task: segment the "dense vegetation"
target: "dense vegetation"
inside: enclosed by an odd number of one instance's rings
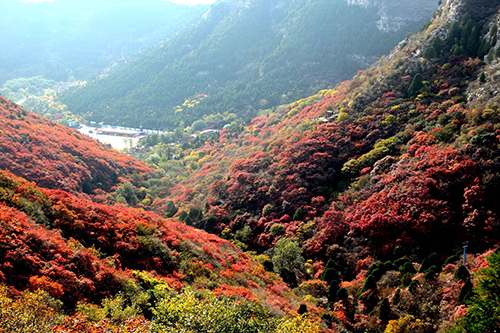
[[[199,331],[195,325],[202,325],[208,329],[215,327],[221,332],[234,332],[234,327],[247,326],[249,332],[294,332],[294,327],[307,327],[318,330],[317,320],[307,316],[279,320],[274,317],[293,310],[298,300],[276,275],[265,271],[262,266],[247,255],[238,251],[234,245],[215,236],[177,222],[165,220],[153,214],[120,206],[109,206],[93,203],[59,190],[42,189],[7,172],[0,171],[0,252],[3,259],[0,266],[1,282],[5,285],[0,288],[1,310],[0,327],[8,332],[20,331],[27,332],[53,331],[55,325],[61,324],[58,332],[79,332],[94,327],[104,331],[118,324],[120,332],[139,324],[145,330],[149,325],[144,318],[155,318],[153,324],[168,332],[184,325],[186,329]],[[189,311],[198,312],[201,307],[211,314],[220,313],[219,320],[210,324],[204,322],[213,316],[200,317],[201,323],[193,323],[192,319],[185,322],[174,316],[187,316]],[[189,284],[196,288],[192,291],[180,291]],[[62,317],[76,310],[75,317]]]
[[[35,182],[40,186],[48,188],[56,188],[76,193],[103,194],[115,186],[128,182],[136,183],[152,176],[153,170],[143,163],[109,148],[67,127],[55,123],[35,114],[28,112],[0,95],[0,168],[9,170],[15,174]]]
[[[387,52],[409,32],[417,30],[431,15],[431,11],[422,4],[423,20],[413,22],[413,15],[408,17],[408,22],[395,32],[384,32],[376,26],[379,18],[376,4],[365,7],[348,4],[345,0],[281,1],[255,0],[244,2],[234,0],[214,3],[202,21],[188,29],[152,52],[104,78],[87,85],[81,89],[70,89],[62,100],[72,111],[88,119],[119,125],[142,126],[146,128],[174,128],[181,124],[190,125],[194,120],[204,119],[209,126],[223,127],[234,114],[241,119],[248,119],[256,115],[258,109],[269,108],[304,97],[349,77]]]
[[[456,255],[464,241],[469,241],[469,250],[479,254],[498,246],[498,199],[495,194],[499,186],[498,160],[499,100],[495,95],[498,48],[498,2],[455,2],[444,4],[424,31],[407,39],[389,55],[370,68],[332,90],[265,112],[243,126],[229,126],[213,138],[169,148],[170,153],[157,145],[147,163],[168,175],[173,167],[178,172],[170,178],[179,182],[168,198],[154,201],[153,206],[165,214],[218,234],[246,250],[258,251],[269,257],[264,266],[278,273],[290,286],[315,297],[321,303],[321,295],[329,297],[322,305],[330,311],[331,327],[351,331],[374,331],[402,332],[410,327],[415,331],[429,332],[451,330],[455,319],[467,314],[467,302],[481,302],[472,296],[469,269],[484,266],[483,259],[467,258],[467,267],[460,268],[460,258]],[[498,317],[493,313],[490,324],[476,314],[478,308],[471,305],[470,320],[462,321],[466,331],[498,324]],[[284,268],[277,257],[285,239],[288,244],[285,253],[291,253]]]
[[[496,95],[500,50],[498,35],[500,1],[450,0],[441,5],[433,20],[419,33],[404,40],[394,51],[351,80],[304,99],[264,111],[247,123],[234,122],[214,135],[192,137],[178,128],[173,134],[151,136],[143,144],[149,148],[136,153],[150,166],[136,162],[122,169],[132,159],[116,153],[112,158],[96,144],[80,138],[104,162],[111,158],[122,178],[89,196],[94,202],[79,196],[77,183],[70,187],[76,194],[39,187],[6,171],[0,171],[0,283],[0,327],[14,332],[36,326],[36,331],[155,332],[378,332],[391,333],[414,332],[495,332],[500,323],[498,292],[500,216],[498,192],[500,185],[500,98]],[[65,146],[50,142],[42,152],[34,144],[42,139],[37,127],[62,137],[79,135],[27,112],[3,98],[2,150],[18,149],[9,156],[11,165],[21,165],[18,153],[30,148],[47,166],[63,160]],[[31,180],[37,180],[26,168],[19,174]],[[467,255],[462,257],[464,242],[468,242]]]
[[[58,101],[57,95],[72,86],[80,86],[85,81],[77,81],[73,78],[69,78],[67,82],[57,82],[53,80],[47,80],[40,76],[35,77],[11,79],[5,82],[0,89],[0,95],[18,104],[27,110],[32,111],[37,114],[45,117],[51,120],[57,120],[59,123],[67,126],[70,122],[80,120],[70,113],[67,106]]]

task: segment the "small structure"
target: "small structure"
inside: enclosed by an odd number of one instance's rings
[[[146,134],[144,131],[130,130],[115,128],[101,128],[96,130],[96,133],[99,134],[111,135],[120,136],[136,137],[145,135]]]

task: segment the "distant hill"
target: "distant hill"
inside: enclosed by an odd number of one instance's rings
[[[2,47],[0,51],[0,83],[13,78],[39,76],[60,81],[66,81],[70,75],[80,80],[88,79],[90,75],[97,76],[103,69],[128,61],[137,52],[166,40],[187,26],[197,21],[207,9],[206,5],[191,6],[158,0],[85,1],[71,0],[60,0],[48,2],[32,3],[15,0],[3,0],[0,15],[0,43]]]
[[[97,189],[107,192],[112,188],[126,181],[145,180],[154,173],[152,169],[143,163],[101,144],[69,127],[63,126],[23,109],[0,95],[0,169],[6,169],[19,176],[35,182],[41,187],[64,190],[75,193],[83,192],[90,194]]]
[[[208,217],[192,224],[220,233],[226,228],[235,233],[246,225],[251,226],[255,237],[250,239],[252,246],[271,246],[270,239],[262,236],[274,223],[290,227],[290,234],[309,223],[314,232],[304,236],[304,250],[311,246],[312,254],[323,253],[330,242],[320,237],[341,237],[339,232],[328,233],[329,228],[341,228],[345,232],[359,228],[359,232],[375,233],[370,227],[356,225],[363,216],[375,228],[383,228],[382,220],[388,223],[382,234],[396,231],[393,222],[408,223],[408,229],[425,222],[440,236],[444,229],[457,236],[432,244],[442,251],[444,244],[457,247],[464,236],[483,241],[476,246],[487,246],[487,215],[497,216],[494,192],[499,184],[495,161],[500,158],[497,148],[499,98],[494,94],[497,84],[495,71],[499,64],[498,17],[494,15],[500,2],[463,1],[455,0],[443,5],[425,30],[404,40],[389,54],[364,71],[337,87],[281,107],[253,119],[245,126],[231,126],[221,131],[219,138],[208,140],[200,149],[184,145],[181,162],[186,166],[186,178],[174,188],[169,199],[187,210],[192,206],[204,207],[208,204],[212,213],[225,212],[207,227]],[[475,183],[482,188],[475,200],[480,225],[486,229],[472,232],[463,224],[471,212],[465,194]],[[157,165],[165,170],[179,162],[156,148]],[[408,246],[412,233],[418,238],[427,235],[427,225],[405,232],[406,241],[400,247]],[[399,205],[408,205],[407,209],[386,211],[381,203],[384,199]],[[407,215],[408,220],[395,220],[391,214],[404,214],[414,209],[420,213]],[[382,211],[375,224],[368,212],[375,207]],[[420,220],[427,208],[434,217],[427,221]],[[158,209],[166,208],[167,198],[156,202]],[[339,221],[331,220],[332,211],[342,217]],[[389,256],[378,244],[373,250]],[[389,192],[398,193],[395,197],[385,197]],[[434,223],[445,223],[437,228]],[[382,238],[376,241],[388,242]]]
[[[307,96],[347,78],[385,54],[409,33],[417,31],[431,16],[437,5],[435,0],[403,1],[412,4],[413,11],[389,1],[361,2],[340,0],[282,1],[253,0],[249,1],[229,0],[214,3],[198,24],[189,28],[155,50],[117,71],[78,90],[69,90],[61,99],[72,111],[89,119],[108,123],[149,127],[177,127],[182,120],[187,126],[195,120],[204,118],[208,125],[221,126],[235,117],[246,119],[254,117],[259,109],[266,109]]]

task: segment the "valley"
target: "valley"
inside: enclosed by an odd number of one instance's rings
[[[125,149],[131,149],[137,146],[141,140],[148,134],[156,133],[157,134],[165,134],[158,130],[121,128],[114,126],[99,127],[89,126],[83,124],[78,126],[78,131],[102,143],[111,145],[110,146],[114,149],[121,151]]]
[[[500,324],[498,293],[500,268],[500,99],[498,91],[500,0],[383,1],[300,1],[222,0],[204,8],[201,18],[129,63],[98,79],[58,81],[37,77],[5,81],[0,98],[0,328],[6,332],[99,332],[388,333],[463,333],[496,332]],[[13,102],[37,95],[36,114]],[[146,128],[157,129],[142,138],[135,149],[130,149],[131,140]],[[106,136],[125,146],[124,154],[104,143]],[[63,93],[55,91],[60,82],[78,82]],[[78,130],[64,125],[77,121],[86,124]],[[95,127],[101,121],[114,126]]]

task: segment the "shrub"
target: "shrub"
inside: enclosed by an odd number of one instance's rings
[[[272,225],[270,229],[270,235],[273,237],[280,236],[284,234],[284,227],[282,224],[278,223],[273,225]]]
[[[464,282],[470,279],[470,274],[466,267],[462,265],[463,266],[459,266],[459,267],[455,272],[454,277],[455,279],[464,281]]]
[[[0,332],[17,332],[34,333],[53,332],[52,328],[62,320],[62,316],[59,314],[58,305],[45,291],[39,290],[34,292],[26,291],[21,294],[19,298],[13,299],[8,295],[8,288],[2,284],[0,287]]]
[[[477,274],[478,282],[476,287],[472,290],[472,285],[469,279],[463,287],[459,297],[465,299],[467,295],[462,296],[462,291],[466,294],[474,293],[471,298],[469,304],[469,308],[466,315],[460,322],[460,327],[469,333],[496,332],[498,329],[500,321],[500,309],[499,305],[500,291],[500,279],[498,278],[500,274],[500,254],[498,249],[486,258],[489,267],[481,268]]]
[[[395,320],[390,320],[384,332],[385,333],[423,333],[425,327],[421,320],[416,318],[412,315],[408,315]]]

